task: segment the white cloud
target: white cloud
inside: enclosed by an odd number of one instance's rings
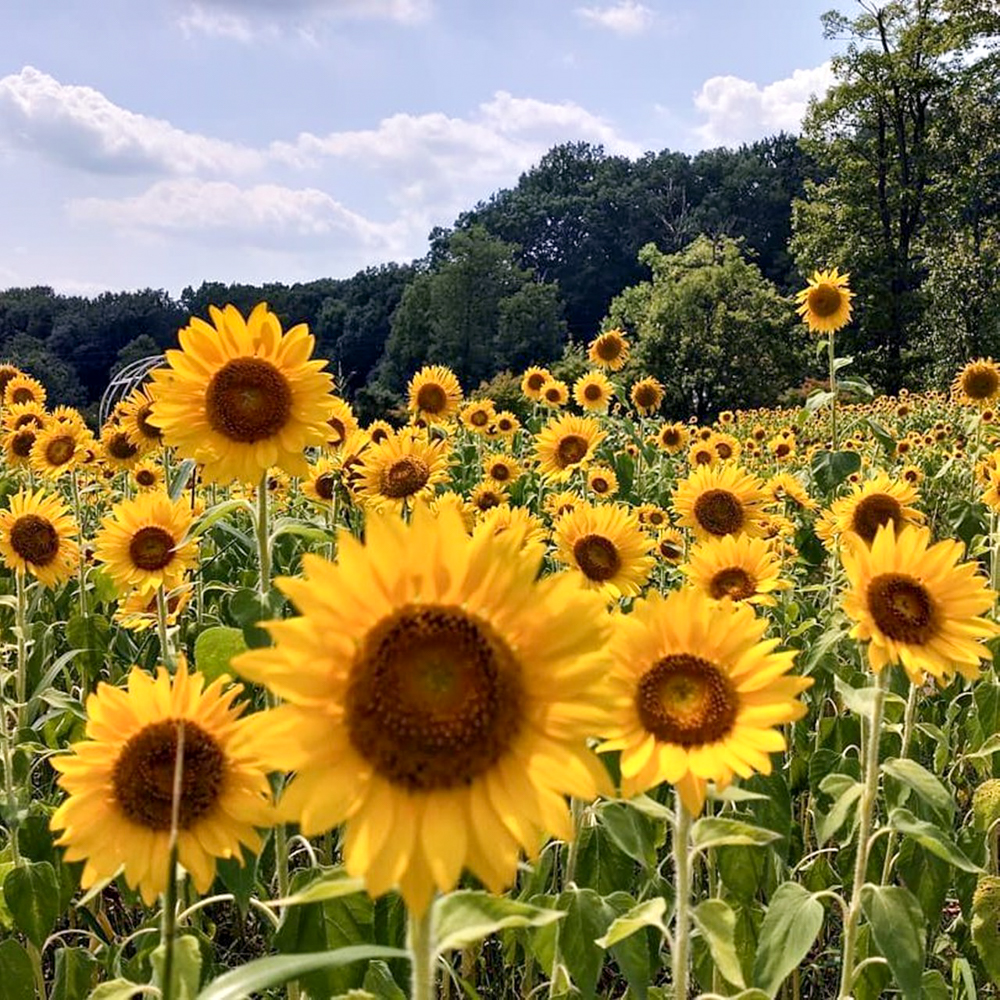
[[[695,97],[695,107],[708,119],[694,130],[702,144],[708,146],[733,145],[779,131],[797,132],[811,96],[824,94],[835,80],[829,62],[811,69],[797,69],[788,77],[763,86],[735,76],[716,76],[706,80]]]
[[[258,168],[265,159],[259,151],[178,129],[167,121],[127,111],[91,87],[64,84],[28,65],[19,72],[0,79],[0,144],[35,151],[61,164],[97,172],[117,174],[163,173],[168,174],[235,173]]]
[[[619,2],[608,7],[578,7],[574,13],[591,24],[624,35],[638,34],[652,26],[654,18],[652,10],[636,0],[619,0]]]

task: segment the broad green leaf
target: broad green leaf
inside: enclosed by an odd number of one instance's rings
[[[811,414],[827,405],[835,398],[835,394],[828,390],[820,390],[811,394],[807,399],[805,403],[806,412]]]
[[[896,982],[903,994],[904,1000],[920,1000],[924,961],[925,928],[923,915],[918,900],[903,887],[865,885],[862,889],[862,910],[871,928],[874,940],[880,951],[887,960]]]
[[[776,832],[739,820],[716,817],[705,817],[693,823],[691,838],[694,851],[705,851],[711,848],[727,845],[760,846],[767,845],[781,838]]]
[[[905,758],[887,760],[882,765],[883,771],[913,790],[919,797],[950,822],[954,815],[955,805],[952,796],[941,781],[933,774],[915,761]]]
[[[101,983],[91,992],[87,1000],[129,1000],[133,997],[148,991],[148,987],[120,978]]]
[[[702,902],[692,909],[691,915],[702,936],[708,945],[712,958],[722,976],[732,985],[742,988],[745,984],[734,941],[734,935],[736,920],[735,914],[728,904],[718,899],[710,899]]]
[[[610,802],[603,805],[600,810],[600,821],[613,841],[624,853],[644,867],[651,868],[656,866],[658,845],[663,839],[662,827],[659,831],[656,825],[639,811],[623,803]]]
[[[981,873],[982,869],[968,858],[949,837],[933,824],[916,818],[910,811],[902,807],[892,810],[889,816],[889,825],[898,832],[913,838],[927,850],[965,872]]]
[[[363,982],[363,989],[377,1000],[407,1000],[406,994],[395,981],[387,964],[382,961],[373,961],[368,965]]]
[[[592,889],[602,896],[608,895],[624,885],[629,885],[635,870],[635,861],[619,848],[605,828],[599,825],[585,828],[580,834],[574,882],[580,887]]]
[[[343,870],[338,868],[331,871],[319,878],[315,878],[300,890],[289,895],[268,901],[268,905],[275,907],[289,907],[324,901],[364,891],[364,880],[349,878]]]
[[[198,939],[192,935],[182,935],[175,938],[173,959],[171,996],[179,1000],[194,1000],[197,994],[201,976],[202,957]],[[166,955],[165,944],[160,944],[153,952],[150,959],[155,973],[154,981],[162,987],[166,984],[164,978]]]
[[[59,885],[53,866],[46,861],[14,868],[4,878],[3,893],[16,927],[40,950],[59,916]]]
[[[606,934],[596,940],[596,944],[603,948],[607,949],[645,928],[652,926],[658,928],[665,936],[667,928],[664,920],[667,904],[663,897],[655,897],[638,905],[612,922]]]
[[[875,687],[854,688],[839,677],[835,675],[833,679],[835,689],[846,707],[855,714],[867,718],[871,717],[873,705],[878,691]],[[885,702],[894,701],[905,704],[902,698],[888,691],[885,695]]]
[[[941,972],[937,970],[928,970],[923,973],[921,985],[921,994],[922,1000],[950,1000],[951,992]],[[970,1000],[976,996],[975,992],[969,994]]]
[[[759,941],[754,964],[753,977],[754,985],[766,992],[770,998],[775,996],[786,978],[804,959],[812,947],[822,927],[824,916],[823,906],[813,895],[796,883],[786,882],[776,888],[759,931]]]
[[[0,994],[6,1000],[35,1000],[34,976],[30,957],[27,952],[17,940],[10,938],[0,943]]]
[[[89,994],[97,975],[98,963],[96,959],[85,947],[64,947],[57,950],[55,954],[54,980],[50,1000],[84,1000]]]
[[[502,929],[516,927],[540,927],[560,920],[566,915],[558,910],[543,908],[478,891],[460,890],[442,897],[434,903],[432,934],[437,954],[467,947]]]
[[[188,485],[190,477],[195,470],[196,466],[196,462],[191,459],[185,459],[178,466],[169,484],[169,494],[171,499],[176,501]]]
[[[233,657],[247,650],[247,646],[242,629],[223,626],[216,626],[201,632],[195,642],[194,654],[195,666],[210,681],[231,672],[230,663]]]
[[[820,784],[821,791],[835,796],[834,804],[826,814],[818,813],[816,819],[816,833],[819,844],[824,844],[834,836],[844,825],[863,792],[863,785],[847,775],[827,775]]]
[[[255,516],[254,507],[246,499],[235,499],[219,502],[205,511],[192,527],[191,534],[197,536],[204,534],[212,525],[229,514],[240,509],[247,511],[251,517]]]
[[[811,468],[813,479],[822,492],[829,493],[849,476],[861,468],[861,456],[857,452],[849,451],[841,451],[835,452],[824,451],[813,454]],[[827,400],[823,400],[819,405],[823,405]]]
[[[565,913],[564,919],[557,926],[560,958],[584,1000],[594,1000],[605,958],[605,952],[594,944],[597,938],[603,935],[614,918],[614,914],[597,893],[590,889],[576,889],[563,892],[556,901],[559,909]]]

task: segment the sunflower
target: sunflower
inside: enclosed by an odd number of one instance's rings
[[[72,537],[77,531],[77,526],[69,511],[57,495],[47,495],[40,489],[34,493],[23,490],[10,498],[9,508],[0,512],[0,555],[9,569],[21,573],[29,572],[40,580],[46,587],[55,588],[73,575],[79,563],[79,547]]]
[[[33,471],[43,476],[54,478],[77,467],[81,463],[89,435],[76,425],[51,422],[47,428],[38,432],[31,449],[29,464]]]
[[[545,542],[547,535],[545,526],[541,519],[524,507],[511,507],[509,503],[502,503],[488,510],[480,516],[473,532],[474,538],[484,534],[498,535],[506,531],[516,531],[522,539],[522,546]]]
[[[118,422],[121,428],[143,455],[161,446],[163,433],[160,428],[149,422],[153,408],[153,399],[148,390],[148,386],[142,386],[133,390],[118,408]]]
[[[23,404],[34,403],[42,407],[46,400],[46,389],[37,379],[22,373],[11,378],[7,383],[4,389],[3,402],[5,407],[17,404]]]
[[[789,473],[783,473],[773,477],[765,483],[765,488],[768,494],[775,503],[790,502],[800,509],[809,510],[814,510],[818,509],[819,504],[811,498],[802,483],[793,475]]]
[[[437,515],[446,510],[458,515],[467,534],[471,534],[475,529],[480,518],[480,512],[460,494],[452,490],[447,490],[432,499],[428,508]]]
[[[682,570],[693,585],[714,600],[729,599],[733,601],[772,606],[776,603],[772,592],[792,586],[789,582],[781,579],[781,565],[768,541],[742,534],[736,536],[710,537],[693,548]]]
[[[835,267],[830,271],[816,271],[809,280],[807,288],[797,293],[796,297],[799,304],[797,311],[807,325],[810,332],[825,333],[832,333],[847,325],[851,319],[851,299],[853,295],[848,286],[849,274],[840,275]]]
[[[690,447],[688,451],[687,458],[688,464],[694,468],[710,466],[714,466],[720,461],[716,452],[710,441],[702,440],[696,440]]]
[[[714,433],[705,443],[712,447],[719,460],[723,462],[739,460],[742,449],[741,443],[733,435],[726,433]]]
[[[604,465],[590,467],[587,474],[587,486],[598,498],[608,498],[613,496],[618,492],[619,484],[617,476],[611,467]]]
[[[551,418],[536,436],[535,451],[543,477],[560,481],[567,480],[575,469],[585,467],[590,462],[596,448],[607,435],[594,418],[566,415]]]
[[[164,475],[163,470],[157,463],[147,460],[143,460],[134,466],[131,472],[131,480],[139,490],[159,490],[163,488],[164,482]]]
[[[850,532],[859,537],[867,544],[872,543],[880,526],[891,521],[898,531],[907,523],[921,523],[924,515],[910,505],[918,500],[917,490],[907,481],[894,481],[885,473],[879,473],[876,477],[860,484],[847,496],[836,500],[831,507],[834,534]]]
[[[569,388],[565,382],[551,377],[544,385],[542,389],[540,401],[546,406],[552,408],[560,408],[566,405],[569,399]]]
[[[901,664],[913,684],[923,683],[925,673],[943,681],[955,671],[972,680],[979,675],[979,662],[993,656],[981,641],[1000,634],[996,624],[980,616],[992,610],[996,596],[974,562],[961,562],[964,547],[955,539],[931,544],[930,529],[908,525],[898,532],[891,521],[878,529],[870,548],[860,544],[846,547],[842,558],[851,588],[844,596],[843,607],[854,623],[850,636],[868,643],[868,661],[876,673],[886,665]]]
[[[496,414],[493,425],[498,436],[510,440],[520,428],[520,421],[514,413],[504,410]]]
[[[399,511],[419,500],[427,500],[432,496],[437,486],[448,478],[449,449],[445,441],[430,441],[417,429],[404,429],[379,444],[370,446],[361,456],[357,472],[359,477],[357,487],[358,496],[372,509],[392,508]]]
[[[462,400],[462,390],[458,380],[453,371],[445,366],[435,365],[422,367],[412,378],[408,386],[408,404],[410,412],[431,423],[448,423],[457,412]]]
[[[182,499],[173,502],[165,492],[145,492],[115,505],[110,514],[101,520],[102,527],[95,540],[95,559],[106,564],[106,571],[122,593],[133,588],[148,594],[161,586],[168,592],[183,583],[184,574],[197,562],[197,543],[185,538],[193,520],[191,509]]]
[[[214,327],[196,318],[178,335],[182,349],[165,352],[170,368],[153,370],[149,391],[155,401],[151,421],[163,430],[164,441],[182,455],[203,463],[206,480],[256,482],[275,465],[302,477],[308,472],[302,449],[326,441],[331,404],[332,376],[321,371],[327,362],[309,360],[315,341],[302,324],[283,334],[278,318],[261,302],[246,321],[234,307],[210,308]]]
[[[22,370],[9,363],[0,363],[0,402],[4,399],[7,384],[14,378],[25,374]]]
[[[368,521],[364,545],[346,531],[340,533],[336,566],[310,553],[302,557],[306,580],[280,579],[277,583],[303,616],[267,624],[276,645],[236,656],[232,665],[245,677],[268,686],[285,703],[260,720],[258,743],[274,768],[295,771],[278,806],[283,819],[296,821],[307,838],[342,824],[345,867],[350,875],[363,878],[370,896],[380,896],[397,884],[411,913],[424,913],[435,890],[451,891],[465,868],[496,893],[514,881],[521,848],[535,857],[549,834],[571,838],[573,829],[564,795],[590,800],[607,784],[606,772],[587,747],[587,737],[607,727],[604,686],[609,619],[598,596],[583,591],[565,574],[538,579],[543,552],[540,545],[523,546],[519,529],[470,538],[452,509],[435,515],[419,504],[410,523],[376,514]]]
[[[596,590],[610,600],[638,595],[647,579],[655,562],[650,552],[654,543],[642,529],[633,510],[622,504],[593,506],[585,504],[558,519],[554,527],[554,540],[557,546],[556,559],[575,570],[586,588]]]
[[[664,395],[663,385],[654,377],[649,376],[633,383],[630,392],[630,400],[641,416],[649,416],[662,406]]]
[[[585,411],[605,412],[614,396],[614,388],[605,374],[601,371],[590,371],[581,376],[573,383],[573,397],[577,404]]]
[[[600,368],[616,372],[623,368],[629,357],[629,344],[622,331],[614,329],[605,332],[596,337],[588,346],[588,359]]]
[[[485,434],[495,418],[495,403],[491,400],[486,399],[472,401],[463,408],[460,415],[461,422],[466,428],[474,433]]]
[[[656,538],[656,545],[654,551],[665,561],[673,565],[677,565],[684,559],[685,551],[685,539],[683,534],[675,528],[667,527],[659,532]]]
[[[673,507],[681,526],[692,528],[699,541],[712,536],[719,537],[744,533],[758,537],[763,535],[764,505],[770,502],[761,482],[757,477],[730,463],[718,466],[701,466],[694,469],[686,479],[677,484],[673,498]]]
[[[23,467],[29,464],[30,455],[38,433],[33,426],[25,426],[19,430],[6,434],[3,439],[3,443],[7,465],[13,467]]]
[[[331,413],[327,421],[328,427],[326,445],[333,450],[339,448],[350,435],[358,429],[359,425],[352,408],[348,402],[341,398],[333,396],[330,403]]]
[[[796,449],[795,438],[782,435],[777,435],[768,442],[768,448],[770,452],[779,463],[783,463],[788,461],[795,455]]]
[[[552,376],[548,369],[537,366],[532,366],[525,371],[521,380],[520,387],[523,394],[528,398],[534,401],[540,400],[542,387]]]
[[[980,358],[967,363],[956,376],[952,384],[952,395],[959,404],[983,407],[997,400],[1000,395],[1000,367],[990,358],[984,359]]]
[[[543,504],[543,509],[551,518],[556,519],[581,507],[586,505],[586,501],[577,494],[571,491],[559,491],[546,494]]]
[[[328,506],[335,497],[339,476],[339,472],[335,464],[327,459],[321,459],[317,462],[309,466],[309,475],[303,479],[301,486],[303,494],[311,500],[323,506]]]
[[[658,432],[655,439],[656,444],[660,449],[668,454],[675,454],[683,450],[689,439],[689,430],[683,423],[676,423],[665,424]]]
[[[647,503],[635,508],[639,522],[644,525],[656,530],[669,525],[669,517],[666,511],[654,504]]]
[[[247,742],[247,721],[239,719],[244,706],[232,704],[243,688],[222,677],[206,686],[204,676],[181,667],[173,679],[162,666],[154,679],[135,666],[124,690],[102,682],[87,701],[86,740],[71,745],[71,755],[50,758],[68,797],[51,817],[51,828],[63,831],[56,843],[66,848],[66,861],[85,861],[80,885],[87,888],[122,871],[126,880],[150,906],[166,886],[170,846],[174,774],[179,746],[182,754],[177,846],[179,863],[190,873],[197,891],[206,894],[215,876],[215,858],[242,859],[241,844],[258,852],[262,843],[255,829],[273,823],[266,773]]]
[[[522,476],[522,469],[516,458],[512,455],[500,453],[492,453],[484,456],[482,466],[484,475],[492,484],[505,488],[517,481]]]
[[[777,640],[762,640],[768,624],[747,605],[712,601],[696,589],[683,589],[664,598],[655,593],[637,603],[630,615],[620,617],[612,641],[611,702],[616,721],[599,751],[621,750],[622,795],[630,797],[667,781],[675,786],[686,809],[696,816],[703,810],[708,779],[724,789],[733,779],[771,771],[770,753],[784,751],[787,742],[777,726],[803,717],[807,707],[796,698],[813,680],[789,675],[795,653],[775,651]]]
[[[43,405],[33,402],[21,404],[13,404],[4,408],[2,422],[5,431],[15,431],[25,427],[33,427],[36,431],[44,428],[48,420],[48,416]]]
[[[509,502],[506,491],[503,487],[492,484],[488,482],[484,482],[477,485],[472,491],[469,497],[470,504],[479,512],[485,512],[499,505]]]

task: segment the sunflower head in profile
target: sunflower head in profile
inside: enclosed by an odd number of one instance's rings
[[[649,376],[635,382],[632,386],[630,392],[630,400],[640,415],[648,416],[656,412],[663,403],[664,395],[663,385],[655,377]]]
[[[406,428],[377,445],[373,444],[362,453],[356,472],[358,477],[356,492],[367,506],[375,510],[412,508],[417,501],[430,499],[439,485],[447,481],[450,450],[446,441],[430,441],[424,433],[416,429]]]
[[[304,579],[279,579],[278,585],[300,611],[300,617],[266,624],[276,645],[237,656],[232,664],[240,674],[271,689],[284,703],[261,719],[258,744],[273,768],[295,771],[278,805],[282,819],[297,821],[306,837],[343,825],[344,860],[348,874],[364,879],[370,895],[379,896],[397,884],[410,911],[424,913],[435,890],[450,891],[466,868],[492,891],[501,892],[515,877],[521,850],[535,857],[549,835],[573,836],[565,795],[589,799],[607,782],[605,770],[587,747],[587,737],[605,729],[604,680],[609,619],[598,596],[584,591],[566,574],[538,578],[544,547],[524,543],[520,528],[468,537],[458,513],[448,508],[434,515],[421,503],[409,521],[374,514],[367,523],[365,543],[341,531],[336,565],[310,554],[303,556]]]
[[[520,386],[522,393],[529,399],[536,402],[540,400],[542,388],[546,382],[552,377],[550,372],[547,368],[536,366],[531,366],[522,375]]]
[[[118,424],[143,455],[159,447],[162,443],[162,430],[150,422],[153,406],[153,399],[146,386],[140,386],[132,391],[118,408]]]
[[[79,548],[73,537],[77,532],[77,526],[69,511],[57,495],[47,495],[41,489],[36,492],[22,491],[10,498],[9,508],[0,512],[0,553],[6,566],[16,572],[33,574],[45,587],[54,588],[72,577],[79,563]]]
[[[309,466],[309,475],[302,480],[301,488],[303,494],[315,503],[327,508],[333,501],[336,495],[340,479],[340,475],[337,465],[328,459],[322,458]]]
[[[683,450],[687,444],[690,436],[688,428],[682,423],[667,423],[661,428],[656,435],[655,441],[658,447],[667,454],[676,454]]]
[[[558,481],[568,480],[575,469],[587,466],[592,458],[597,447],[607,435],[595,418],[571,416],[567,414],[549,420],[537,435],[535,443],[535,453],[541,473],[546,478]]]
[[[242,687],[226,685],[227,677],[206,685],[204,677],[181,665],[173,679],[162,666],[154,679],[139,667],[132,668],[124,691],[102,682],[88,700],[85,739],[70,746],[70,754],[50,759],[67,797],[51,818],[52,829],[64,831],[56,843],[66,848],[66,861],[85,861],[81,882],[85,889],[122,871],[126,881],[151,906],[166,885],[170,848],[174,777],[179,755],[181,776],[178,806],[178,858],[201,894],[207,892],[214,878],[216,858],[242,859],[241,844],[257,852],[262,844],[255,829],[274,822],[266,772],[248,746],[242,706],[233,704]]]
[[[781,473],[768,480],[765,485],[765,489],[772,500],[776,503],[790,504],[799,509],[806,510],[818,510],[819,504],[810,497],[804,485],[797,477],[790,473]]]
[[[901,664],[913,684],[923,683],[925,673],[944,681],[956,672],[969,679],[979,676],[979,662],[993,656],[982,641],[1000,634],[1000,627],[983,616],[992,609],[996,596],[974,562],[961,562],[965,550],[959,541],[945,540],[932,545],[930,529],[908,525],[898,531],[891,521],[880,527],[870,547],[864,543],[845,547],[842,557],[850,585],[842,605],[855,624],[850,635],[868,644],[868,661],[875,672],[888,665]]]
[[[358,430],[359,425],[352,408],[346,400],[336,396],[331,399],[331,413],[327,420],[328,427],[326,444],[328,448],[335,450],[340,448],[351,434]]]
[[[450,368],[440,365],[422,367],[412,378],[408,386],[408,405],[411,413],[421,417],[430,424],[447,423],[456,415],[462,400],[462,389],[456,376]]]
[[[959,404],[986,408],[1000,397],[1000,367],[990,358],[981,358],[969,362],[958,372],[952,384],[952,396]]]
[[[567,385],[564,381],[554,378],[549,378],[542,388],[540,400],[545,406],[555,409],[560,408],[566,405],[569,399],[569,389]]]
[[[495,405],[493,401],[489,399],[472,400],[461,410],[460,419],[463,425],[470,431],[476,434],[486,435],[496,416]]]
[[[395,433],[395,429],[391,424],[384,420],[378,419],[369,424],[365,431],[372,444],[379,444]]]
[[[851,301],[853,295],[848,286],[849,274],[839,274],[837,268],[827,271],[816,271],[809,280],[806,288],[797,293],[798,313],[807,325],[810,332],[821,333],[832,333],[847,325],[851,320]]]
[[[912,485],[904,480],[893,480],[887,473],[879,473],[876,477],[858,484],[849,495],[836,500],[831,508],[835,534],[849,533],[869,545],[873,542],[878,529],[887,523],[892,523],[897,532],[906,524],[920,524],[923,520],[923,515],[911,505],[918,501],[918,493]]]
[[[43,407],[46,400],[46,389],[38,380],[28,375],[21,373],[11,378],[4,387],[3,402],[5,407],[11,406],[15,404],[23,404],[34,403]]]
[[[193,518],[191,509],[184,499],[173,500],[164,492],[148,491],[114,505],[110,514],[102,519],[102,526],[95,539],[95,558],[105,564],[105,570],[122,593],[134,590],[149,594],[162,586],[165,591],[171,591],[183,583],[184,575],[197,562],[197,542],[187,537]]]
[[[678,483],[673,496],[673,507],[681,526],[693,529],[698,540],[744,533],[756,537],[763,536],[765,516],[763,507],[770,502],[760,480],[733,463],[724,463],[717,466],[701,466],[694,468],[687,478]]]
[[[322,371],[327,362],[310,359],[315,341],[303,324],[283,333],[278,318],[261,302],[246,319],[232,306],[210,309],[213,326],[196,317],[179,335],[181,349],[165,352],[169,367],[153,370],[149,390],[154,400],[151,422],[162,429],[165,443],[176,448],[180,455],[203,463],[206,481],[256,483],[269,468],[277,466],[294,475],[305,476],[308,467],[302,451],[308,446],[321,446],[327,438],[331,403],[332,377]]]
[[[628,341],[621,330],[612,329],[597,336],[588,346],[588,359],[595,365],[603,369],[616,372],[622,369],[628,360],[630,352],[630,347]]]
[[[578,378],[573,385],[573,397],[575,401],[584,411],[593,412],[605,412],[614,396],[614,387],[603,371],[595,370],[586,373]]]
[[[777,726],[801,718],[807,709],[797,696],[811,685],[811,679],[789,675],[795,654],[775,651],[776,641],[763,639],[767,625],[748,605],[712,601],[699,591],[689,588],[672,592],[666,599],[655,593],[637,602],[630,614],[619,619],[612,641],[612,707],[617,721],[599,751],[621,750],[622,795],[630,797],[667,782],[675,786],[684,806],[695,816],[702,811],[709,779],[721,790],[734,779],[771,771],[770,753],[784,751],[787,742]]]
[[[28,464],[35,473],[48,478],[55,478],[77,467],[82,463],[84,451],[92,439],[85,429],[73,424],[50,421],[45,429],[38,432],[32,447]]]
[[[745,534],[709,538],[692,548],[687,564],[681,567],[691,584],[713,600],[725,600],[772,606],[776,603],[774,592],[791,586],[790,582],[781,578],[781,564],[769,542],[762,538],[753,538]]]
[[[543,509],[551,519],[556,520],[586,504],[585,500],[578,494],[570,490],[548,492],[543,502]]]

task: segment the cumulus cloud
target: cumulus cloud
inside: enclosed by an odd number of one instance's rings
[[[57,162],[90,171],[115,174],[153,174],[235,173],[258,168],[265,159],[259,151],[179,129],[164,120],[125,110],[91,87],[64,84],[29,65],[17,73],[0,78],[0,145],[34,151]]]
[[[575,13],[585,21],[595,26],[623,35],[631,35],[640,33],[652,25],[654,18],[653,10],[635,0],[621,0],[617,4],[603,7],[585,7],[577,8]]]
[[[716,76],[706,80],[695,97],[695,107],[708,119],[694,131],[703,144],[708,146],[731,145],[753,140],[778,131],[798,131],[810,97],[823,95],[834,81],[830,62],[811,69],[797,69],[788,77],[763,86],[735,76]]]

